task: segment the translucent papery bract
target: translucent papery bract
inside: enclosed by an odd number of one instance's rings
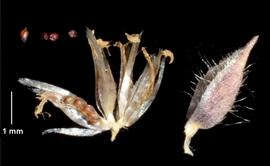
[[[92,31],[87,28],[87,32],[86,32],[89,45],[90,45],[92,51],[92,55],[94,63],[95,73],[95,78],[96,86],[95,84],[96,93],[96,101],[98,109],[103,113],[107,121],[114,123],[114,117],[113,112],[115,108],[116,98],[116,85],[112,74],[111,69],[103,49],[107,45],[103,45],[105,42],[102,43],[101,40],[97,41]]]

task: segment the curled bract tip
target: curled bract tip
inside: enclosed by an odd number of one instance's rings
[[[169,50],[165,49],[167,50],[162,50],[161,52],[161,56],[164,56],[166,59],[167,57],[170,58],[169,64],[170,64],[174,61],[174,57],[173,53]]]
[[[150,56],[145,47],[142,47],[141,50],[142,51],[144,55],[146,55]]]
[[[121,42],[116,42],[112,45],[115,47],[121,47],[122,43],[121,45]]]
[[[105,41],[101,39],[97,39],[97,44],[102,48],[106,48],[110,47],[110,42],[109,41]]]
[[[140,36],[142,35],[138,34],[134,34],[130,35],[127,33],[125,33],[126,36],[129,41],[133,43],[140,43]]]

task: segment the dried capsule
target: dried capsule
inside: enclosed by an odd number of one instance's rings
[[[127,128],[134,124],[147,110],[155,98],[161,84],[165,68],[165,58],[170,57],[170,64],[173,60],[173,55],[171,51],[167,50],[160,50],[157,56],[150,55],[143,46],[142,49],[142,53],[147,63],[142,73],[136,82],[133,81],[133,72],[136,56],[140,53],[139,46],[141,39],[141,34],[136,34],[132,35],[126,34],[128,42],[124,44],[118,42],[114,45],[120,49],[120,56],[121,60],[119,84],[117,88],[109,63],[106,57],[109,52],[110,43],[96,38],[92,30],[87,29],[86,35],[92,51],[92,55],[94,64],[96,85],[95,92],[97,108],[100,114],[90,105],[89,105],[81,98],[64,89],[47,83],[25,78],[19,79],[19,82],[32,88],[42,102],[36,107],[35,114],[38,118],[39,114],[43,114],[42,110],[44,104],[48,101],[52,103],[66,114],[70,119],[85,128],[60,128],[48,129],[42,133],[58,133],[76,136],[91,136],[111,129],[112,134],[111,139],[113,141],[121,128]]]
[[[232,108],[241,86],[243,82],[245,67],[247,60],[252,49],[257,42],[258,36],[254,36],[246,45],[246,46],[234,52],[227,57],[218,64],[209,68],[209,69],[205,75],[201,77],[199,76],[199,80],[196,86],[188,111],[187,116],[187,120],[184,131],[186,136],[184,143],[184,152],[188,154],[193,155],[192,151],[191,151],[189,146],[192,138],[196,133],[200,129],[208,129],[220,123],[225,117],[227,113],[232,111]]]

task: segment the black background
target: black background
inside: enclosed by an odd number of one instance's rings
[[[269,29],[266,25],[267,12],[262,5],[249,3],[249,7],[221,3],[215,4],[191,3],[153,2],[148,5],[144,2],[97,2],[93,1],[83,2],[76,1],[70,2],[41,1],[37,2],[10,2],[4,1],[2,5],[2,23],[1,96],[1,122],[2,128],[15,128],[24,130],[24,135],[4,135],[1,128],[2,149],[1,160],[3,166],[24,165],[62,165],[71,164],[80,165],[107,164],[118,164],[122,165],[164,162],[171,165],[204,164],[238,163],[263,162],[267,160],[269,144],[267,137],[268,125],[267,121],[268,113],[266,92],[268,72],[266,56],[270,55]],[[94,75],[92,57],[85,35],[85,26],[96,30],[96,36],[112,41],[126,41],[124,33],[138,33],[143,31],[142,46],[146,46],[150,53],[157,52],[159,48],[168,48],[176,55],[174,63],[166,66],[163,82],[156,98],[147,113],[135,124],[126,130],[122,129],[115,142],[110,142],[110,133],[106,132],[93,137],[75,137],[53,134],[41,136],[41,132],[48,128],[77,126],[60,111],[50,104],[45,105],[45,110],[51,113],[52,117],[46,120],[36,119],[33,114],[34,108],[38,102],[34,94],[17,82],[17,78],[24,77],[40,80],[67,89],[83,98],[90,104],[95,106],[94,89]],[[240,120],[230,115],[222,124],[208,130],[200,130],[194,138],[191,145],[195,150],[193,157],[183,154],[182,146],[184,137],[183,132],[186,112],[191,98],[183,92],[191,92],[191,86],[190,82],[195,80],[194,76],[199,70],[206,71],[206,67],[201,61],[202,56],[217,62],[228,53],[242,46],[249,41],[251,37],[259,34],[260,38],[252,52],[248,63],[253,65],[247,81],[247,86],[243,88],[240,97],[247,96],[247,100],[239,103],[240,116],[251,119],[251,123],[226,127],[223,123],[232,123]],[[113,55],[108,57],[117,82],[119,73],[119,56],[116,51],[112,50]],[[59,40],[55,42],[41,40],[41,32],[57,32],[60,36]],[[14,92],[14,125],[10,126],[10,91]],[[24,27],[28,28],[30,34],[27,42],[23,43],[20,39],[19,34]],[[144,60],[139,55],[135,68],[135,78],[143,68]],[[78,30],[78,38],[70,39],[67,34],[70,29]],[[247,110],[243,106],[253,107],[254,111]]]

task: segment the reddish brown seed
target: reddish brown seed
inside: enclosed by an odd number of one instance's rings
[[[72,29],[72,30],[69,31],[68,34],[70,38],[76,38],[78,35],[77,31],[76,31]]]
[[[81,109],[84,108],[87,103],[82,99],[80,98],[76,98],[73,103],[74,106]]]
[[[59,37],[59,34],[55,32],[54,32],[49,35],[49,39],[53,42],[57,41]]]
[[[83,112],[87,112],[85,113],[89,112],[93,112],[93,108],[88,105],[87,105],[83,108]]]
[[[82,113],[87,116],[89,123],[92,124],[97,122],[99,118],[98,114],[95,112],[93,107],[89,105],[87,105],[82,109]]]
[[[98,118],[96,117],[98,117],[96,112],[95,111],[95,110],[92,106],[88,105],[87,105],[83,108],[83,112],[88,115],[92,117]]]
[[[82,101],[79,99],[77,99],[73,102],[74,106],[79,107],[82,105]]]
[[[49,34],[47,32],[43,32],[41,38],[44,40],[48,40],[49,38]]]
[[[21,29],[20,36],[20,37],[23,43],[24,41],[24,44],[27,40],[29,35],[29,32],[26,27],[22,30]]]

